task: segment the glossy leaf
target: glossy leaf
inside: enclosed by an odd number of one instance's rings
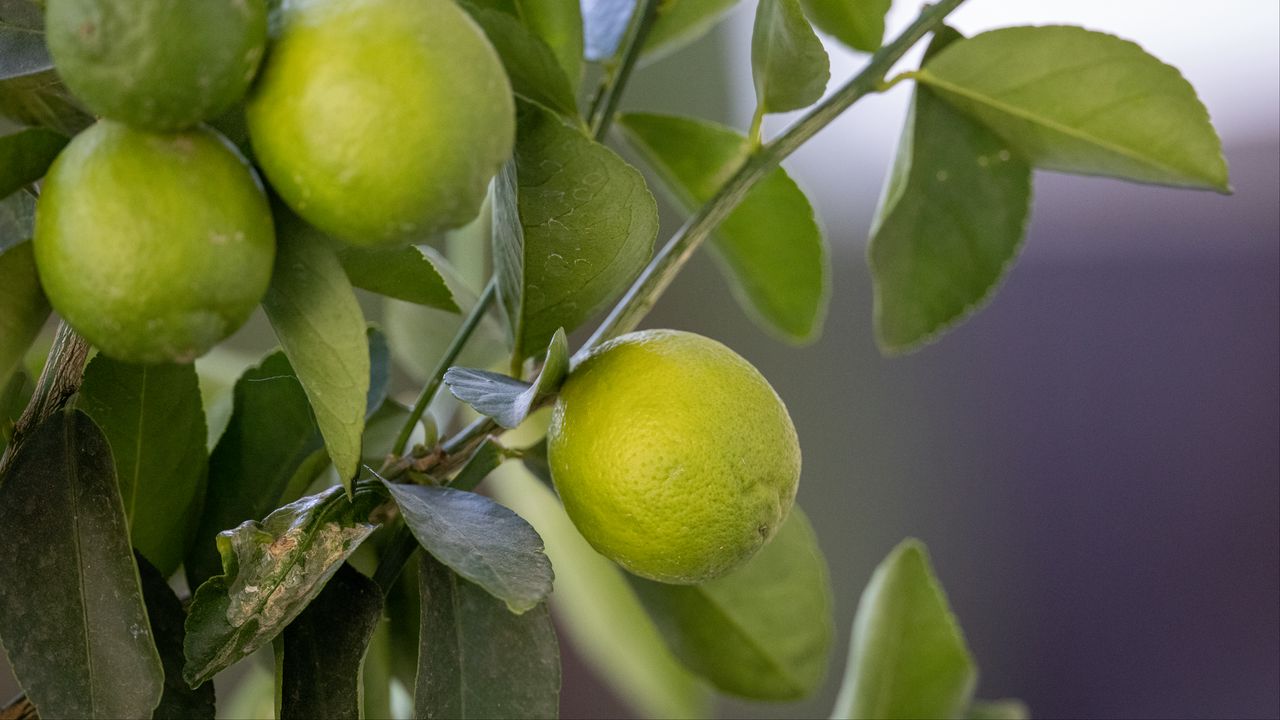
[[[583,23],[579,0],[513,0],[523,22],[550,47],[563,70],[563,74],[568,80],[571,93],[576,92],[581,77],[584,48]]]
[[[481,7],[465,2],[461,4],[483,30],[501,59],[515,94],[525,99],[542,105],[550,110],[572,117],[577,116],[577,103],[573,84],[553,49],[515,16],[501,11]]]
[[[467,582],[428,554],[420,554],[419,581],[421,600],[420,650],[414,717],[459,719],[505,717],[534,718],[557,718],[561,675],[558,647],[555,632],[545,604],[519,615],[512,614],[504,604],[474,584]]]
[[[194,688],[272,640],[318,595],[330,578],[377,526],[365,521],[370,509],[359,495],[354,506],[337,486],[316,495],[308,496],[272,512],[262,521],[249,521],[232,530],[219,533],[217,543],[224,572],[201,585],[194,596],[186,625],[184,679]]]
[[[412,245],[394,248],[346,248],[339,253],[339,259],[352,285],[385,296],[450,312],[458,312],[458,307],[449,288],[429,257],[418,247]]]
[[[517,205],[521,232],[520,268],[511,267],[515,238],[501,229],[509,223],[509,189],[500,183],[495,204],[495,264],[500,274],[499,296],[509,316],[519,354],[524,358],[546,346],[559,327],[569,332],[607,306],[636,278],[650,257],[658,226],[656,204],[641,175],[609,149],[591,140],[543,110],[525,104],[520,111],[515,159]],[[513,273],[523,278],[517,307],[510,296],[508,280],[500,279]]]
[[[809,106],[822,97],[830,76],[830,63],[825,49],[804,16],[798,0],[760,0],[757,7],[752,38],[752,71],[758,105],[765,112],[772,113],[792,111]]]
[[[167,577],[182,562],[202,505],[207,466],[205,421],[195,369],[191,364],[133,365],[97,355],[86,368],[77,405],[94,419],[110,442],[132,544]]]
[[[915,77],[958,108],[989,127],[1038,167],[1066,172],[1111,176],[1134,181],[1228,191],[1228,174],[1219,139],[1191,85],[1176,70],[1143,51],[1138,45],[1106,34],[1067,26],[1003,28],[952,44],[926,63]]]
[[[468,404],[478,412],[492,418],[505,428],[515,428],[528,416],[538,402],[556,392],[569,372],[570,355],[564,329],[558,329],[549,343],[541,370],[530,384],[505,375],[471,368],[451,368],[443,378],[456,398]]]
[[[647,39],[645,46],[645,58],[650,61],[664,57],[692,43],[707,33],[724,18],[725,14],[737,4],[739,0],[669,0],[660,4],[660,14]]]
[[[853,49],[865,52],[873,52],[879,48],[882,42],[885,28],[885,16],[891,5],[891,0],[800,0],[813,25]]]
[[[835,707],[834,718],[961,718],[969,706],[976,680],[976,669],[941,588],[931,568],[924,545],[910,538],[899,545],[877,568],[862,595],[855,620],[844,681]]]
[[[580,0],[584,31],[584,58],[592,62],[602,62],[615,54],[626,31],[635,7],[635,0]]]
[[[975,701],[971,706],[967,716],[968,720],[1030,720],[1031,716],[1029,709],[1022,701],[1014,699],[1003,699],[992,701]]]
[[[39,283],[32,246],[29,241],[0,251],[0,308],[0,365],[0,386],[4,385],[19,366],[23,357],[43,326],[51,311],[50,306]]]
[[[527,612],[546,599],[552,588],[553,575],[550,563],[545,554],[542,540],[529,524],[509,509],[482,495],[446,487],[386,483],[413,535],[426,551],[460,575],[506,603],[510,611],[517,614]]]
[[[18,681],[42,717],[116,718],[149,717],[162,696],[163,670],[147,619],[107,440],[86,414],[57,412],[27,435],[0,480],[0,511],[4,517],[5,540],[0,545],[0,627],[4,647]]]
[[[616,564],[597,553],[579,533],[550,488],[515,464],[508,464],[497,471],[501,480],[492,484],[495,496],[525,517],[546,541],[546,551],[556,570],[555,589],[550,602],[563,636],[599,675],[637,713],[648,718],[710,718],[711,692],[676,660]]]
[[[774,539],[746,563],[729,574],[695,586],[667,585],[632,577],[633,585],[676,656],[690,669],[724,692],[760,700],[793,700],[813,692],[824,679],[833,637],[831,590],[826,565],[809,522],[799,510],[794,508]]]
[[[829,298],[830,273],[825,244],[808,198],[780,167],[761,179],[716,231],[710,246],[730,281],[735,297],[760,325],[793,344],[813,341],[820,333]],[[655,170],[683,207],[692,212],[715,194],[724,180],[746,159],[746,139],[735,131],[719,125],[672,116],[628,114],[619,121],[629,141]]]
[[[194,543],[186,561],[188,583],[194,588],[222,571],[214,539],[221,531],[235,527],[247,520],[261,518],[274,508],[294,475],[305,460],[323,446],[304,392],[286,357],[278,350],[243,374],[234,387],[234,411],[226,428],[210,457],[206,497]]]
[[[24,186],[41,178],[55,158],[69,140],[65,135],[43,128],[26,128],[0,137],[0,197],[6,197]]]
[[[987,302],[1020,251],[1030,210],[1032,173],[1030,167],[1000,137],[939,99],[929,87],[917,88],[890,179],[872,227],[868,255],[874,282],[876,335],[882,350],[891,353],[911,351],[963,320]]]
[[[343,564],[324,588],[284,631],[280,715],[282,719],[346,718],[357,720],[361,717],[361,684],[366,652],[383,610],[383,596],[376,583],[347,564]]]
[[[349,487],[358,471],[370,380],[370,363],[365,321],[354,292],[334,252],[310,232],[285,223],[279,234],[275,273],[262,305],[308,398],[327,451],[342,481]]]
[[[501,465],[506,458],[507,452],[500,444],[490,438],[486,438],[449,483],[449,487],[460,491],[472,490],[490,474]]]
[[[163,693],[152,717],[168,720],[212,720],[215,716],[215,697],[213,685],[209,683],[193,690],[181,679],[184,662],[183,649],[186,613],[180,600],[166,582],[165,577],[140,554],[135,554],[141,583],[141,589],[151,629],[164,671]]]

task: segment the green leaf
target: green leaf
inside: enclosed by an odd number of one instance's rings
[[[456,313],[459,309],[450,290],[432,261],[420,248],[411,245],[397,248],[345,248],[339,254],[339,259],[352,285],[375,293],[405,301]]]
[[[31,239],[33,230],[36,201],[34,195],[24,191],[12,194],[0,200],[0,254],[21,243]]]
[[[1138,45],[1106,34],[1067,26],[1003,28],[952,44],[926,63],[915,78],[1002,137],[1039,168],[1075,173],[1112,176],[1132,181],[1229,191],[1228,174],[1219,139],[1191,85],[1176,70],[1146,53]]]
[[[651,61],[664,57],[692,43],[710,31],[737,4],[739,0],[668,0],[660,5],[660,14],[645,43],[645,59]]]
[[[503,601],[512,613],[526,613],[547,598],[552,589],[553,573],[541,539],[529,524],[509,509],[482,495],[446,487],[385,483],[399,507],[407,525],[425,550],[461,576]]]
[[[625,33],[635,8],[635,0],[580,0],[584,32],[584,58],[592,62],[600,62],[612,57],[616,52]]]
[[[467,719],[500,717],[557,718],[561,672],[555,631],[545,604],[521,615],[512,614],[504,604],[475,585],[464,580],[428,554],[422,552],[419,568],[419,583],[421,598],[420,650],[414,717]]]
[[[0,511],[4,517],[5,537],[0,549],[0,631],[5,649],[19,683],[42,717],[116,718],[149,717],[162,696],[163,672],[145,610],[107,440],[86,414],[57,412],[25,437],[0,480]]]
[[[577,117],[577,104],[574,87],[552,48],[517,18],[509,14],[463,2],[462,6],[483,29],[503,63],[515,94],[523,98],[569,117]]]
[[[87,365],[77,405],[95,420],[110,442],[132,543],[166,578],[179,566],[189,546],[199,515],[207,471],[206,428],[196,372],[191,364],[136,365],[120,362],[99,354]]]
[[[856,50],[873,53],[882,43],[885,27],[885,16],[891,5],[891,0],[801,0],[805,11],[814,25],[821,31],[834,37],[842,43]]]
[[[33,391],[33,387],[25,372],[20,371],[13,374],[6,384],[0,386],[0,456],[6,450],[11,439],[16,421],[29,401]]]
[[[365,320],[353,290],[334,252],[307,228],[287,225],[279,234],[275,273],[262,305],[309,400],[331,461],[349,490],[358,470],[370,379],[370,360]]]
[[[830,76],[830,62],[824,47],[805,18],[798,0],[760,0],[755,18],[752,39],[752,70],[758,106],[765,112],[772,113],[792,111],[809,106],[822,97]]]
[[[190,586],[197,587],[221,570],[214,539],[222,531],[250,519],[261,518],[276,505],[294,475],[307,458],[323,446],[304,392],[286,357],[278,350],[243,374],[233,387],[234,409],[230,421],[210,457],[206,496],[195,540],[186,560],[186,571]]]
[[[24,186],[41,178],[55,158],[68,141],[66,136],[44,128],[27,128],[0,137],[0,197],[6,197]]]
[[[968,317],[988,301],[1021,249],[1030,208],[1032,169],[998,136],[938,98],[930,88],[922,86],[917,89],[889,181],[872,227],[868,256],[874,281],[876,334],[882,350],[894,354],[913,350]]]
[[[530,384],[502,374],[476,369],[455,367],[446,372],[444,379],[453,395],[480,413],[492,418],[504,428],[515,428],[528,416],[539,401],[555,393],[569,373],[570,357],[566,336],[562,327],[556,331],[549,344],[541,370]]]
[[[552,490],[515,464],[508,464],[498,471],[501,481],[492,484],[495,495],[530,521],[546,542],[546,550],[556,570],[555,591],[550,600],[559,625],[580,655],[616,693],[642,716],[653,718],[710,718],[712,697],[707,687],[676,660],[616,564],[596,552],[578,532]]]
[[[735,297],[761,326],[791,343],[810,342],[819,337],[830,294],[830,273],[824,240],[808,198],[780,167],[758,182],[716,231],[710,246],[731,284]],[[746,159],[747,140],[734,130],[710,123],[677,117],[646,114],[627,114],[619,122],[628,140],[657,172],[680,203],[691,213],[714,196],[726,178]]]
[[[485,438],[480,445],[472,454],[468,461],[449,483],[449,487],[458,490],[472,490],[491,473],[500,466],[507,456],[505,448],[491,438]]]
[[[1014,699],[1003,699],[992,701],[976,701],[971,705],[967,716],[968,720],[1030,720],[1031,715],[1028,708],[1022,701]]]
[[[212,720],[215,716],[215,698],[213,685],[208,684],[192,690],[181,678],[184,663],[183,648],[186,613],[180,600],[166,582],[165,577],[140,554],[135,554],[141,585],[141,590],[152,632],[164,671],[164,687],[160,701],[152,717],[167,719]]]
[[[39,283],[31,242],[25,242],[0,252],[0,288],[4,289],[0,294],[0,346],[0,385],[5,384],[19,366],[25,353],[35,339],[50,313],[51,309]]]
[[[362,675],[366,652],[383,610],[383,596],[377,584],[347,564],[343,564],[322,591],[284,631],[280,719],[301,718],[307,720],[315,718],[360,718]]]
[[[524,23],[551,48],[563,69],[563,73],[568,79],[572,94],[576,93],[582,74],[582,62],[584,50],[583,21],[579,0],[515,0],[515,4]]]
[[[794,700],[814,692],[825,676],[833,634],[831,590],[826,565],[809,522],[798,508],[794,508],[774,539],[745,564],[727,575],[696,586],[666,585],[639,578],[629,578],[675,654],[686,666],[724,692],[760,700]]]
[[[641,175],[610,150],[533,105],[523,105],[519,114],[514,181],[504,172],[495,203],[495,264],[500,277],[499,297],[508,314],[518,355],[524,358],[546,345],[559,327],[571,331],[608,305],[637,277],[649,259],[658,227],[656,204]],[[510,232],[510,189],[514,182],[521,233]],[[521,278],[518,297],[513,298],[511,276]]]
[[[44,43],[43,4],[32,0],[1,0],[0,5],[0,80],[47,70],[54,66]]]
[[[318,595],[330,578],[377,526],[366,522],[370,508],[358,495],[355,506],[337,486],[316,495],[305,497],[273,512],[261,522],[250,521],[218,534],[217,542],[224,573],[203,583],[195,593],[186,625],[184,679],[194,688],[272,640]]]
[[[910,538],[894,549],[875,571],[862,596],[855,619],[845,677],[834,711],[834,718],[961,718],[969,705],[976,681],[976,671],[960,630],[948,606],[942,589],[933,573],[923,544]]]
[[[43,18],[43,4],[26,0],[3,0],[0,4],[0,116],[12,119],[23,125],[41,125],[52,128],[69,137],[93,122],[93,118],[84,112],[62,84],[53,67],[53,63],[44,43]]]

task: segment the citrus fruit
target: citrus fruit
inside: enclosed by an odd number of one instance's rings
[[[46,11],[46,40],[57,70],[67,86],[93,113],[146,129],[173,130],[188,127],[224,112],[243,97],[261,61],[267,36],[266,0],[48,0]]]
[[[719,342],[688,332],[656,330],[630,333],[600,346],[570,374],[555,405],[548,434],[548,457],[554,484],[574,525],[597,550],[635,574],[663,582],[683,584],[701,582],[724,573],[748,559],[773,536],[793,505],[800,471],[801,456],[796,433],[785,406],[763,376],[750,363]]]
[[[316,0],[286,7],[281,28],[247,103],[246,114],[253,151],[270,184],[296,213],[320,229],[353,245],[391,245],[426,239],[440,231],[463,225],[476,215],[491,178],[511,154],[514,141],[514,99],[500,60],[478,27],[452,0]]]
[[[75,329],[108,356],[129,362],[191,361],[240,327],[263,297],[271,277],[275,248],[272,214],[262,187],[243,157],[211,129],[198,128],[171,134],[148,133],[104,119],[74,138],[49,169],[37,206],[33,241],[40,280],[53,307]]]

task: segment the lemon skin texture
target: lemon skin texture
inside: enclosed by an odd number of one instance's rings
[[[261,185],[245,160],[225,139],[205,127],[171,134],[147,133],[104,119],[77,136],[62,152],[48,171],[37,207],[33,241],[39,278],[54,309],[76,330],[108,356],[131,363],[190,362],[241,326],[263,297],[270,282],[275,253],[275,238],[269,205]]]
[[[223,113],[243,98],[261,62],[267,38],[267,0],[48,0],[46,8],[46,39],[57,70],[69,89],[95,114],[150,130],[177,130]]]
[[[296,213],[316,227],[354,246],[385,246],[425,240],[442,231],[462,226],[476,216],[491,178],[512,153],[515,132],[514,103],[502,63],[480,29],[450,0],[303,0],[287,7],[261,74],[246,103],[246,117],[255,157],[271,185]]]
[[[553,482],[572,521],[595,549],[635,574],[669,584],[693,584],[719,576],[747,560],[774,535],[793,505],[801,467],[801,455],[795,429],[783,403],[762,375],[749,363],[723,344],[695,334],[664,329],[630,333],[600,346],[569,376],[554,407],[547,442]]]

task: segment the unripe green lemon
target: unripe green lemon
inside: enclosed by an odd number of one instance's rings
[[[190,362],[240,327],[265,295],[272,271],[276,245],[271,214],[264,191],[249,165],[225,139],[205,127],[171,134],[148,133],[105,119],[75,137],[48,171],[36,209],[34,246],[39,277],[52,306],[75,329],[108,356],[128,362]]]
[[[150,130],[177,130],[223,113],[243,97],[261,61],[267,36],[267,0],[48,0],[46,10],[46,40],[57,70],[67,87],[96,114]]]
[[[391,245],[426,239],[439,231],[462,226],[477,214],[489,181],[512,153],[514,138],[514,103],[502,63],[479,28],[452,0],[311,0],[287,6],[261,75],[247,101],[246,114],[254,154],[272,186],[296,213],[322,230],[354,245]]]
[[[599,346],[569,377],[555,405],[548,434],[548,457],[554,483],[568,514],[582,534],[597,550],[635,574],[668,583],[696,583],[721,575],[748,559],[772,537],[792,508],[800,472],[801,456],[796,433],[785,406],[763,376],[743,358],[717,341],[687,332],[656,330],[631,333]]]

